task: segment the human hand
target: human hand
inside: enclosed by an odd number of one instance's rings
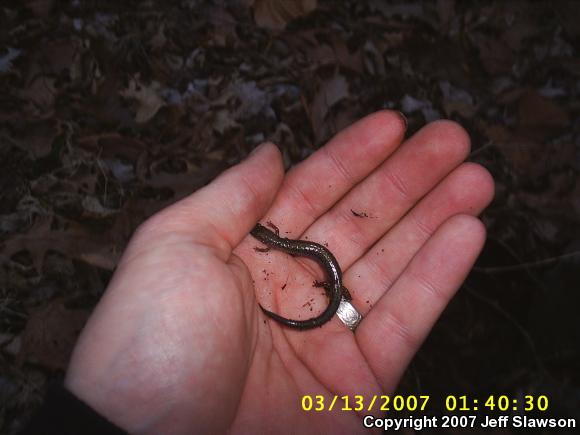
[[[305,412],[300,408],[302,395],[360,395],[391,394],[410,360],[474,263],[486,237],[484,227],[475,217],[493,198],[493,183],[488,173],[478,165],[462,163],[469,151],[469,138],[459,126],[446,120],[430,124],[402,144],[405,124],[396,112],[384,111],[368,116],[337,135],[328,144],[284,175],[279,150],[268,144],[206,186],[147,220],[133,237],[106,292],[84,330],[72,358],[66,380],[67,387],[90,406],[128,432],[148,434],[235,433],[364,433],[361,414],[353,412]],[[275,251],[259,254],[252,248],[262,245],[247,234],[258,220],[275,222],[283,236],[324,242],[337,258],[343,270],[345,283],[364,318],[354,334],[335,317],[322,327],[306,331],[291,330],[264,316],[257,303],[286,317],[305,320],[322,311],[328,302],[320,289],[312,287],[313,278],[323,278],[314,262]]]

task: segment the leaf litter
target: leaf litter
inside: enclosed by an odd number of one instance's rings
[[[244,158],[258,143],[270,139],[279,145],[287,168],[308,156],[335,133],[365,115],[384,108],[402,110],[408,118],[410,135],[429,121],[450,117],[464,126],[472,137],[471,159],[490,169],[496,181],[496,200],[483,216],[488,230],[488,244],[467,282],[468,290],[455,298],[413,362],[401,384],[400,392],[441,394],[462,389],[474,394],[502,390],[515,394],[548,391],[555,410],[580,409],[564,397],[578,396],[580,384],[576,367],[580,358],[580,327],[575,323],[578,287],[580,188],[578,184],[580,134],[579,9],[573,2],[439,2],[274,0],[139,2],[58,2],[48,1],[7,2],[0,11],[0,196],[1,319],[0,432],[16,433],[38,403],[46,380],[61,377],[78,331],[102,293],[133,230],[150,215],[211,181],[221,171]]]

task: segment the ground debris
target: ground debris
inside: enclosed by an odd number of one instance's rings
[[[295,0],[179,0],[167,2],[6,1],[0,10],[0,341],[2,376],[0,380],[0,433],[17,433],[17,414],[29,412],[37,404],[43,385],[66,367],[71,346],[90,309],[96,304],[131,234],[148,216],[203,186],[228,167],[244,158],[259,143],[269,140],[279,144],[287,168],[304,159],[344,127],[367,114],[384,109],[402,110],[408,119],[408,136],[428,122],[448,117],[465,127],[472,139],[471,158],[491,171],[496,181],[496,200],[483,216],[489,239],[477,267],[422,349],[401,386],[401,391],[435,393],[472,387],[474,391],[537,391],[548,387],[552,400],[578,394],[579,333],[576,310],[578,299],[577,269],[580,246],[580,97],[580,9],[575,2],[521,1],[461,2],[448,0],[434,2]],[[377,218],[364,208],[351,211],[357,216]]]

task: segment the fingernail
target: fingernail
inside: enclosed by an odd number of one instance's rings
[[[406,130],[408,126],[408,122],[406,116],[400,111],[398,111],[398,113],[400,117],[404,123],[405,127],[404,126],[405,130]]]

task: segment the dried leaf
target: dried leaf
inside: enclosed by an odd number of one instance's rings
[[[83,214],[84,217],[96,219],[101,219],[106,218],[118,213],[118,210],[115,210],[104,207],[98,199],[93,196],[84,196],[82,200]]]
[[[409,95],[405,95],[401,101],[401,105],[403,113],[411,113],[416,111],[420,111],[423,115],[425,121],[430,122],[441,118],[441,116],[437,110],[433,108],[432,103],[427,100],[423,100],[415,98]]]
[[[455,15],[455,0],[437,0],[437,12],[439,16],[440,25],[443,33],[447,33],[447,29],[448,29],[451,21]]]
[[[12,139],[13,143],[23,150],[28,152],[31,158],[36,159],[47,156],[52,149],[52,145],[55,139],[61,132],[59,124],[52,119],[24,123],[18,132],[18,137]]]
[[[216,112],[213,124],[213,130],[222,135],[228,130],[241,127],[241,125],[235,121],[231,115],[232,115],[230,111],[225,109]]]
[[[140,123],[144,123],[151,119],[157,113],[159,109],[165,105],[165,102],[161,95],[162,91],[162,87],[160,83],[156,81],[152,81],[149,85],[142,84],[138,76],[132,79],[131,79],[127,88],[118,93],[123,97],[133,99],[137,101],[137,111],[135,117],[136,122]]]
[[[332,106],[349,96],[348,82],[346,81],[345,77],[339,74],[336,74],[328,80],[322,82],[312,102],[310,111],[313,128],[317,136],[322,135],[322,127],[328,112]]]
[[[6,73],[10,71],[12,67],[12,61],[19,57],[21,53],[21,50],[12,47],[8,47],[6,53],[0,56],[0,73]]]
[[[25,0],[23,2],[28,9],[37,17],[41,18],[45,18],[48,16],[54,5],[54,0]]]
[[[567,110],[562,107],[552,100],[539,95],[534,91],[528,91],[520,98],[518,106],[518,113],[520,132],[523,135],[537,139],[544,138],[557,133],[568,126],[570,123],[570,117]]]
[[[273,30],[281,30],[285,28],[288,22],[296,18],[311,12],[317,7],[317,0],[256,0],[253,5],[254,12],[254,16],[257,26]]]
[[[474,35],[473,40],[474,44],[478,47],[481,61],[484,67],[489,74],[511,73],[514,59],[514,54],[508,45],[494,37],[488,37],[481,35]]]
[[[466,91],[454,86],[446,80],[439,83],[444,98],[443,101],[443,107],[447,117],[451,117],[455,113],[459,113],[462,117],[471,118],[474,114],[476,109],[474,104],[473,97]]]
[[[73,310],[66,308],[62,300],[54,300],[47,305],[35,309],[30,312],[27,324],[21,336],[22,342],[21,348],[17,358],[21,361],[38,364],[51,369],[66,369],[74,344],[90,313],[86,310],[77,309]]]
[[[16,235],[6,241],[2,251],[2,256],[8,259],[20,251],[26,251],[30,253],[34,266],[38,272],[42,269],[46,251],[53,250],[104,269],[111,270],[116,266],[120,253],[119,241],[114,241],[100,235],[93,235],[84,228],[74,223],[69,223],[65,229],[51,230],[51,218],[41,218],[24,234]]]
[[[19,97],[31,103],[30,112],[36,114],[40,117],[46,117],[52,113],[54,107],[54,103],[57,94],[56,81],[55,77],[39,76],[31,81],[26,89],[19,92]]]

